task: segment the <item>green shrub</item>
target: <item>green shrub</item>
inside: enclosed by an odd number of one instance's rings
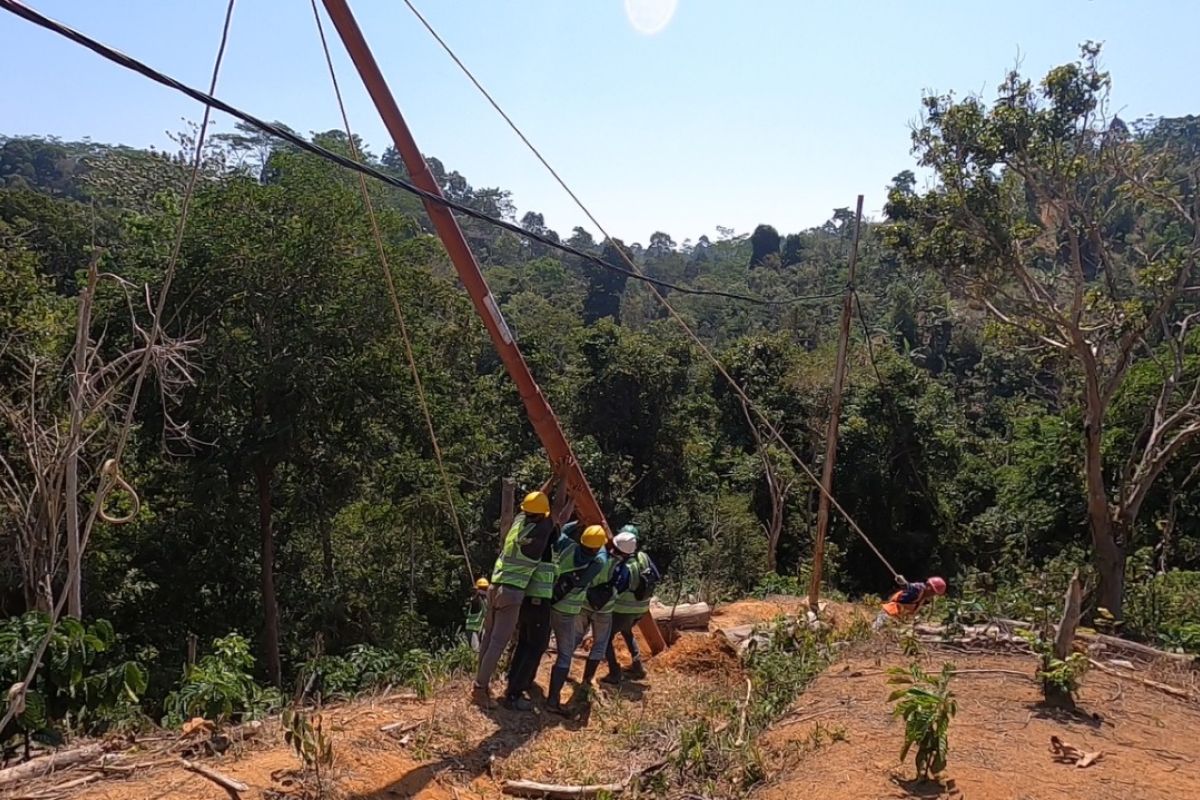
[[[308,662],[301,670],[301,685],[311,685],[325,697],[346,697],[391,686],[404,686],[413,688],[423,697],[431,694],[440,680],[470,671],[474,668],[475,655],[468,645],[460,642],[450,647],[433,653],[426,650],[415,648],[399,653],[364,644],[352,646],[344,656],[325,656]]]
[[[908,670],[893,667],[888,684],[903,686],[889,695],[888,702],[895,703],[892,714],[905,720],[904,742],[899,756],[902,762],[916,745],[915,762],[919,778],[924,779],[943,771],[946,767],[948,754],[948,728],[957,708],[950,684],[955,669],[953,664],[945,663],[939,676],[930,676],[914,663]]]
[[[255,662],[248,643],[241,635],[234,633],[213,641],[213,652],[201,658],[197,664],[186,667],[180,688],[169,694],[164,703],[166,714],[164,724],[175,727],[191,717],[200,716],[218,722],[226,721],[238,716],[245,718],[260,716],[280,706],[282,699],[276,689],[265,689],[257,684],[251,674]]]
[[[806,685],[829,664],[831,654],[827,632],[813,632],[802,624],[787,622],[781,619],[772,626],[767,646],[757,647],[750,655],[747,662],[755,692],[750,715],[751,722],[757,726],[765,725],[787,710]]]
[[[135,714],[140,694],[145,691],[148,678],[145,668],[137,661],[122,658],[113,627],[105,619],[86,624],[74,618],[61,618],[51,633],[49,616],[39,611],[0,621],[0,685],[7,687],[24,680],[38,648],[49,632],[49,637],[42,663],[25,697],[25,709],[17,718],[17,729],[52,741],[60,724],[91,732],[103,728],[109,723]],[[6,712],[8,700],[0,697],[0,713]]]
[[[1131,571],[1135,571],[1134,580],[1129,585],[1125,608],[1125,628],[1127,632],[1152,643],[1159,644],[1193,653],[1200,653],[1200,571],[1173,570],[1160,574],[1146,574],[1149,570],[1138,576],[1131,563]]]

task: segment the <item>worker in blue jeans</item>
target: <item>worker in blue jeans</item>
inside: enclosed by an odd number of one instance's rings
[[[561,701],[561,693],[569,674],[573,654],[578,642],[577,620],[586,601],[586,591],[598,574],[603,570],[608,559],[604,549],[608,536],[600,525],[591,525],[584,530],[576,543],[565,531],[560,543],[557,565],[557,577],[554,589],[551,622],[556,642],[557,657],[551,672],[546,710],[560,714],[566,713]]]

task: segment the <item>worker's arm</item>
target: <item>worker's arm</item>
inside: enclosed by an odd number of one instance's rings
[[[916,602],[920,598],[924,588],[924,584],[920,583],[908,583],[902,591],[900,596],[897,601],[902,604],[911,604]]]

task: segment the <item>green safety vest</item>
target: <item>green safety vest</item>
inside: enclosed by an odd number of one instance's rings
[[[485,598],[478,611],[468,611],[465,628],[468,633],[477,633],[482,631],[484,620],[488,607],[488,603]]]
[[[601,586],[611,580],[613,572],[617,562],[615,558],[610,557],[605,564],[598,575],[594,578],[589,587]],[[612,613],[615,607],[616,597],[615,596],[601,609],[594,612],[596,613]]]
[[[500,556],[497,558],[491,580],[492,584],[504,585],[526,590],[541,562],[527,557],[521,550],[521,545],[525,543],[536,524],[527,520],[524,514],[517,514],[505,539]]]
[[[539,561],[536,566],[532,577],[526,588],[526,596],[531,598],[550,599],[553,594],[553,588],[557,573],[557,564],[553,561],[549,562]]]
[[[578,549],[578,545],[572,541],[558,554],[557,575],[559,576],[573,572],[578,572],[586,570],[592,565],[594,559],[577,566],[575,562],[575,554]],[[582,584],[555,604],[552,609],[562,614],[571,616],[579,614],[583,607],[587,586]]]
[[[613,610],[617,614],[642,615],[649,611],[650,597],[639,601],[633,592],[640,586],[642,572],[649,568],[648,556],[639,551],[634,558],[626,562],[630,575],[629,589],[617,596]]]

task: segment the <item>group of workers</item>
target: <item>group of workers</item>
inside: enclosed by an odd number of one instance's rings
[[[558,653],[551,671],[545,709],[558,714],[569,713],[561,698],[575,651],[590,629],[592,638],[579,690],[571,700],[587,701],[600,663],[606,660],[609,672],[601,681],[619,686],[625,674],[636,679],[646,676],[633,626],[648,612],[652,593],[661,576],[656,566],[639,545],[637,527],[626,524],[611,540],[601,525],[580,526],[572,520],[560,528],[552,516],[548,496],[540,490],[527,494],[506,536],[490,580],[480,577],[468,608],[466,628],[479,658],[471,700],[486,707],[494,703],[489,686],[505,650],[514,642],[502,704],[513,710],[531,710],[530,691],[553,632]],[[947,592],[946,580],[935,576],[914,584],[901,579],[902,587],[885,601],[873,627],[880,629],[890,620],[909,620],[930,600]],[[633,661],[623,671],[612,643],[621,635]]]
[[[626,524],[611,540],[601,525],[581,526],[572,520],[560,528],[552,517],[549,499],[542,490],[527,494],[507,534],[490,580],[480,578],[468,610],[467,629],[480,658],[471,696],[478,705],[492,705],[490,682],[510,641],[514,642],[502,704],[513,710],[531,710],[530,691],[553,632],[558,653],[551,671],[545,709],[554,713],[569,714],[562,696],[576,648],[591,630],[591,644],[576,699],[587,702],[600,663],[606,660],[608,671],[602,682],[619,685],[625,674],[638,679],[645,675],[633,626],[649,611],[650,599],[661,575],[656,566],[639,545],[637,527]],[[618,634],[623,638],[632,660],[627,670],[620,665],[612,642]]]

